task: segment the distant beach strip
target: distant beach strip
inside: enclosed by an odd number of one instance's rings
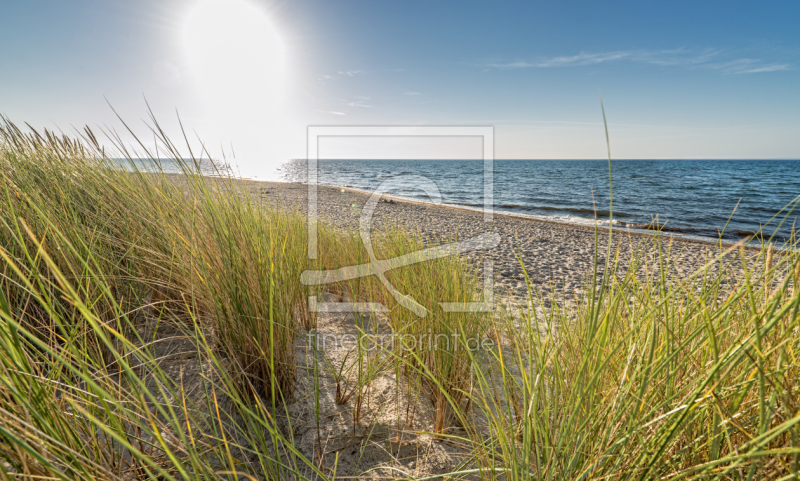
[[[603,259],[607,251],[607,226],[601,229],[596,240],[594,225],[570,224],[496,212],[491,224],[484,223],[482,210],[474,207],[439,205],[389,196],[377,204],[371,227],[379,230],[389,225],[401,225],[427,236],[435,236],[442,240],[449,241],[469,239],[488,232],[499,233],[501,241],[496,248],[473,253],[471,257],[477,260],[487,256],[493,259],[495,276],[501,285],[501,289],[517,295],[524,295],[527,289],[525,272],[533,285],[546,291],[553,287],[562,295],[571,297],[582,293],[587,274],[591,273],[594,266],[596,241],[599,246],[599,254]],[[317,210],[320,220],[338,226],[358,229],[362,208],[370,197],[370,193],[350,188],[317,186]],[[705,240],[694,240],[663,236],[661,240],[664,251],[670,250],[670,260],[675,263],[677,275],[687,275],[706,262],[709,256],[719,253],[719,244]],[[307,212],[308,184],[244,180],[247,189],[262,202]],[[623,227],[616,230],[612,254],[619,254],[619,268],[625,270],[631,260],[642,248],[651,249],[655,247],[656,237],[645,231],[638,233]],[[524,262],[524,273],[520,261]]]

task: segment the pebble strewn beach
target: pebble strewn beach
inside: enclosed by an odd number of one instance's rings
[[[454,235],[462,241],[487,232],[494,232],[500,235],[500,244],[489,251],[494,263],[495,277],[500,290],[519,295],[526,292],[524,274],[518,258],[519,254],[533,285],[548,290],[553,285],[558,293],[571,299],[582,291],[587,274],[591,273],[594,265],[595,245],[599,246],[601,258],[605,255],[608,237],[607,227],[599,229],[597,243],[594,228],[495,214],[491,224],[485,223],[482,212],[384,197],[377,206],[373,219],[373,226],[378,229],[394,222],[410,228],[417,228],[426,235],[435,235],[448,241]],[[317,206],[319,218],[338,226],[357,228],[363,205],[368,201],[369,195],[359,191],[318,185]],[[308,188],[307,184],[246,181],[249,190],[263,202],[307,211]],[[688,274],[719,250],[716,245],[662,236],[661,241],[663,249],[671,249],[670,259],[675,263],[678,275]],[[612,252],[619,253],[619,268],[626,269],[633,252],[646,248],[651,259],[656,259],[656,237],[649,235],[629,233],[622,227],[615,227]]]

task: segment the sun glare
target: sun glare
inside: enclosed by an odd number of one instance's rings
[[[283,45],[264,10],[249,0],[200,0],[188,14],[184,31],[184,42],[194,79],[207,106],[213,109],[215,114],[234,114],[238,116],[245,112],[257,112],[263,116],[266,110],[275,108],[283,95],[283,80],[285,68]]]

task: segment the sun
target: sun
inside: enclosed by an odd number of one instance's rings
[[[192,70],[192,77],[199,90],[205,104],[214,109],[215,113],[241,115],[246,112],[254,112],[275,108],[283,96],[285,69],[284,47],[266,12],[250,0],[199,0],[188,13],[183,33],[184,44],[188,62]]]

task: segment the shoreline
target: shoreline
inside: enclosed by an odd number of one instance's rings
[[[613,231],[626,234],[652,239],[659,238],[686,243],[694,243],[719,248],[719,247],[728,248],[740,245],[746,250],[760,251],[761,247],[750,245],[758,239],[755,235],[735,241],[724,239],[711,240],[710,238],[666,231],[633,227],[614,219],[618,223],[612,224]],[[607,233],[609,224],[608,220],[601,220],[595,225],[588,225],[592,220],[586,219],[587,223],[563,221],[548,219],[546,215],[537,215],[494,210],[492,216],[501,216],[533,222],[538,222],[587,230]],[[479,213],[484,213],[482,208],[464,205],[443,203],[439,204],[388,194],[382,194],[381,198],[413,204],[417,204],[444,209],[451,209]],[[372,192],[354,187],[317,184],[318,188],[339,190],[343,189],[352,193],[370,196]],[[303,182],[289,182],[269,180],[261,180],[249,178],[243,178],[239,180],[268,184],[280,184],[308,186],[310,184]],[[778,247],[778,242],[773,242],[774,250],[778,252],[785,249]]]
[[[677,278],[688,276],[712,257],[731,248],[731,245],[682,238],[662,233],[637,232],[614,225],[611,250],[608,245],[608,226],[597,227],[535,219],[494,212],[492,223],[484,223],[482,210],[411,200],[395,196],[383,196],[376,206],[372,224],[377,230],[388,225],[399,225],[443,241],[461,241],[491,232],[500,235],[500,243],[495,247],[467,255],[470,260],[492,259],[495,279],[503,289],[516,296],[527,295],[526,274],[535,288],[549,296],[572,298],[585,292],[585,285],[595,268],[595,259],[602,260],[597,267],[598,275],[602,274],[606,252],[617,257],[619,272],[626,272],[632,260],[644,257],[649,263],[657,261],[660,251],[672,264],[669,276]],[[362,208],[372,194],[358,189],[317,185],[317,217],[335,226],[358,229]],[[247,189],[263,202],[296,209],[307,214],[308,184],[241,179]],[[761,252],[759,247],[741,246],[751,253]],[[637,271],[637,277],[644,278],[645,273]]]
[[[624,230],[625,233],[647,237],[661,236],[686,242],[692,242],[715,246],[721,245],[730,247],[738,243],[724,240],[715,242],[698,236],[684,236],[676,234],[637,228],[631,228],[627,225],[614,224],[602,219],[603,226],[598,223],[594,226],[576,222],[571,222],[548,219],[544,215],[536,217],[524,214],[505,211],[492,210],[492,216],[503,216],[535,222],[549,223],[583,229],[603,231],[607,232],[610,224],[614,230]],[[399,196],[394,196],[384,193],[381,198],[388,198],[398,201],[435,206],[441,208],[446,208],[484,213],[483,209],[464,205],[428,202]],[[343,189],[357,193],[371,195],[371,192],[356,188],[321,184],[317,186],[338,189]],[[750,249],[759,249],[751,246],[743,246]],[[307,187],[309,183],[298,183]]]

